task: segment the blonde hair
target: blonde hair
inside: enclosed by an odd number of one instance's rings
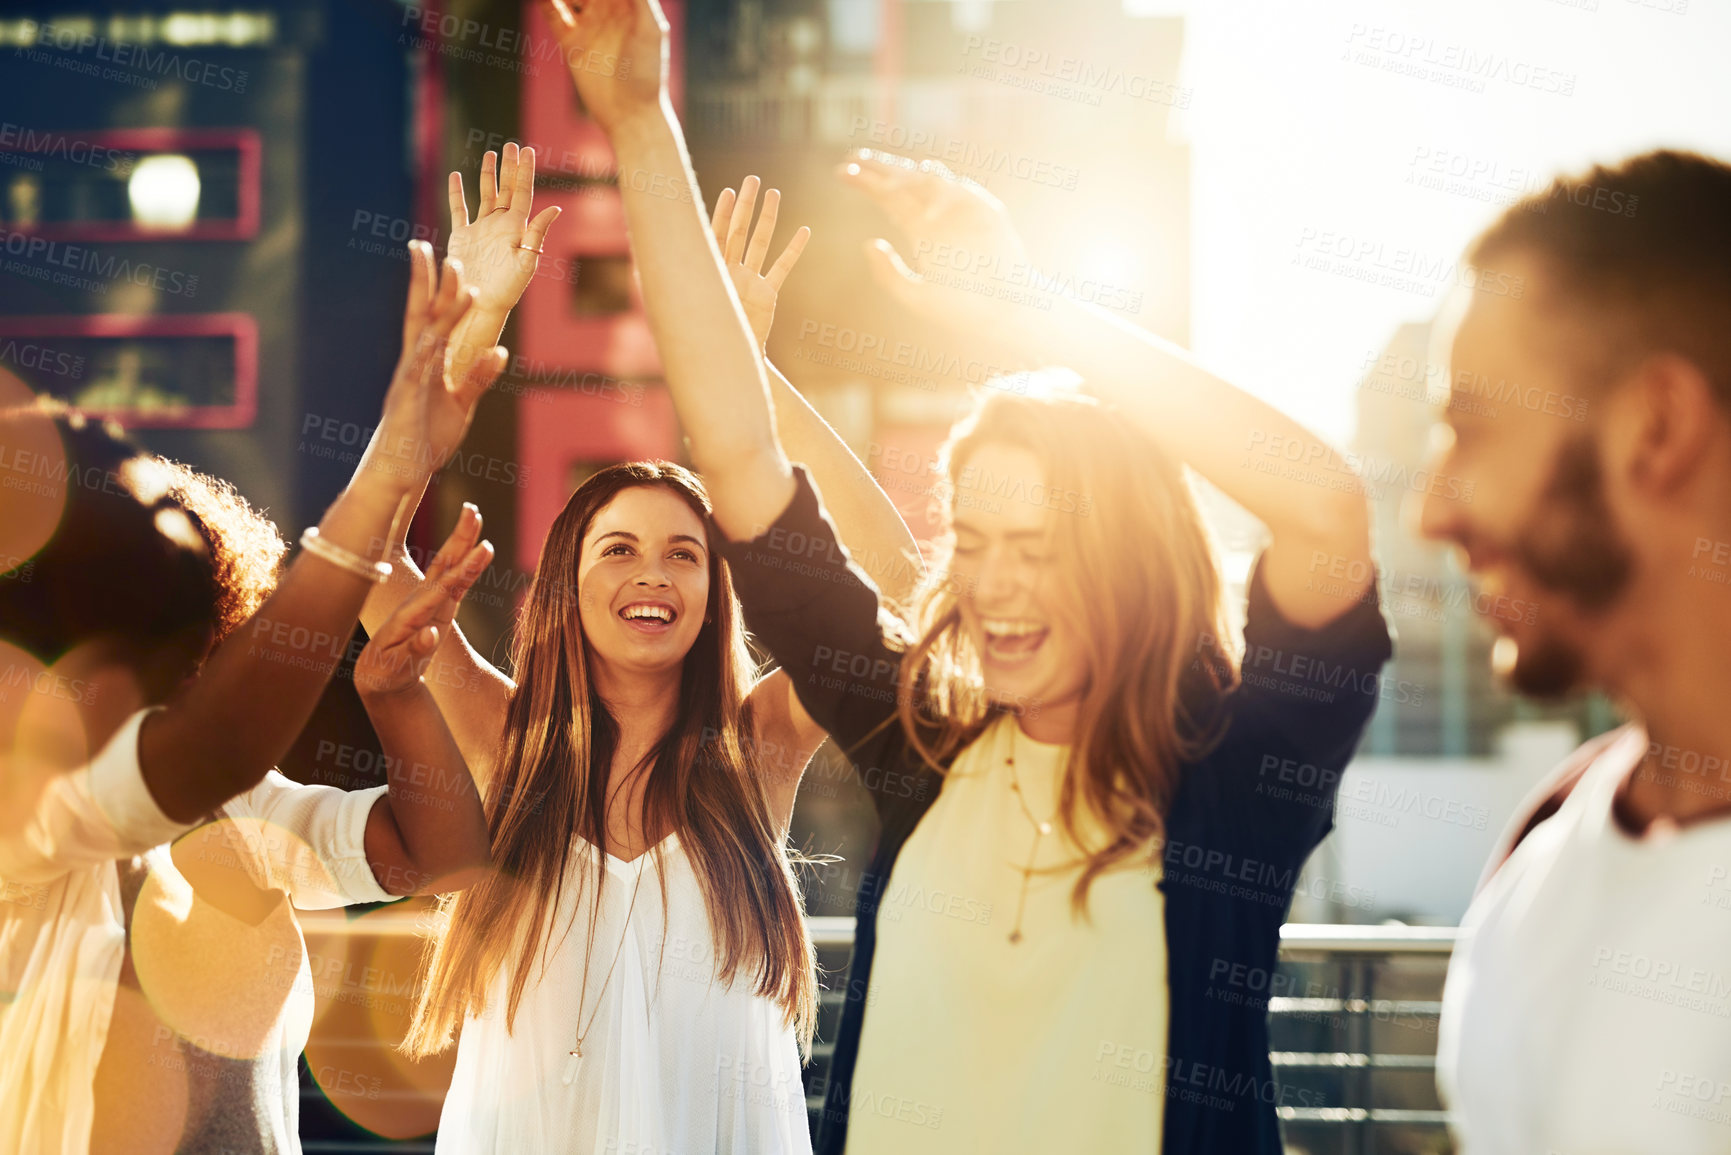
[[[1088,671],[1060,794],[1060,820],[1078,846],[1078,808],[1085,803],[1107,831],[1107,844],[1090,852],[1071,898],[1080,913],[1093,880],[1161,835],[1183,765],[1204,755],[1224,733],[1223,699],[1237,684],[1236,658],[1228,648],[1223,589],[1215,549],[1186,480],[1174,463],[1123,420],[1085,395],[1022,396],[990,393],[954,431],[943,453],[947,514],[953,514],[956,490],[1003,489],[1007,500],[1034,500],[1051,508],[1060,627],[1075,630]],[[997,710],[982,688],[978,656],[961,625],[958,591],[944,560],[934,567],[913,600],[899,683],[897,712],[915,750],[935,769],[975,740]],[[1027,449],[1045,464],[1045,491],[1016,495],[1017,479],[966,478],[969,461],[986,444]]]

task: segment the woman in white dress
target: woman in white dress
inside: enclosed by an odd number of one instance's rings
[[[815,1025],[815,965],[785,839],[800,775],[823,735],[802,709],[785,671],[757,680],[727,569],[716,552],[708,496],[694,473],[662,461],[608,467],[580,486],[548,534],[515,634],[512,679],[490,666],[453,630],[440,645],[425,679],[484,794],[496,875],[446,903],[429,955],[428,976],[404,1050],[424,1056],[459,1038],[456,1072],[440,1119],[440,1152],[654,1152],[768,1154],[811,1150],[799,1059]],[[804,229],[765,273],[778,198],[771,190],[754,232],[755,177],[724,195],[708,225],[664,87],[665,23],[649,0],[549,10],[586,110],[611,136],[646,305],[667,379],[766,382],[762,354],[779,288],[805,244]],[[770,374],[782,438],[834,495],[835,522],[852,528],[847,545],[890,598],[905,593],[922,574],[911,534],[863,466],[778,374]],[[470,223],[460,186],[452,187],[453,228],[480,294],[457,348],[489,348],[534,271],[535,246],[524,247],[533,155],[506,147],[496,188],[487,158],[478,220]],[[416,571],[398,542],[396,579],[379,587],[362,617],[371,625],[415,589]]]

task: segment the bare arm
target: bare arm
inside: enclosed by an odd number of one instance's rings
[[[451,365],[456,374],[495,345],[508,317],[533,278],[548,231],[562,210],[552,206],[531,218],[536,161],[534,150],[507,143],[499,156],[487,151],[480,172],[478,214],[471,220],[460,172],[449,175],[448,198],[452,228],[449,253],[463,263],[466,278],[476,286],[476,302],[452,338]],[[470,767],[484,782],[488,779],[513,682],[471,646],[454,621],[445,629],[424,680],[449,725]],[[361,614],[368,632],[376,630],[421,587],[424,578],[403,538],[427,488],[420,486],[387,549],[394,568],[392,578],[372,591]],[[479,515],[470,505],[459,514],[458,532],[479,531]]]
[[[665,89],[666,23],[654,0],[586,0],[577,13],[560,0],[547,0],[549,22],[560,42],[585,107],[608,134],[618,159],[618,179],[649,319],[673,400],[690,439],[690,455],[712,495],[715,523],[732,539],[748,538],[773,522],[795,493],[791,469],[777,441],[761,360],[703,212],[679,127]],[[616,67],[593,67],[595,61],[618,62]]]
[[[455,621],[440,631],[439,640],[423,676],[423,687],[431,696],[471,771],[484,787],[490,778],[514,682],[474,649]],[[361,616],[370,633],[381,628],[391,615],[423,590],[427,580],[399,540],[391,556],[394,570],[390,580],[375,587]],[[482,518],[473,505],[464,503],[454,534],[466,535],[471,543],[479,537]]]
[[[152,714],[140,732],[139,757],[144,780],[161,811],[173,820],[190,822],[259,782],[302,729],[336,664],[373,582],[311,554],[301,555],[257,614],[214,650],[198,678],[163,710]],[[430,470],[443,462],[466,428],[481,394],[503,366],[502,350],[477,359],[472,374],[452,388],[444,374],[446,344],[473,298],[453,265],[438,279],[429,247],[414,247],[402,356],[387,393],[378,435],[350,484],[319,523],[320,536],[327,542],[367,558],[377,558],[393,523]]]
[[[1369,515],[1364,491],[1353,469],[1335,450],[1280,411],[1200,367],[1186,351],[1099,308],[1058,298],[1050,310],[1021,307],[965,287],[926,282],[886,241],[876,241],[867,253],[877,280],[906,305],[960,329],[1006,334],[1021,354],[1065,365],[1084,375],[1086,390],[1123,413],[1172,459],[1185,462],[1262,521],[1273,538],[1263,562],[1268,591],[1285,616],[1298,625],[1322,625],[1349,609],[1370,578],[1344,596],[1337,582],[1324,593],[1312,579],[1319,554],[1333,564],[1370,561]],[[876,200],[924,253],[962,249],[999,258],[1002,268],[1026,264],[1026,254],[1003,205],[979,185],[957,179],[940,165],[920,164],[879,153],[866,153],[844,167],[844,178]],[[1309,484],[1253,467],[1273,452],[1272,463],[1300,459],[1328,484]],[[1370,566],[1347,565],[1337,572],[1370,572]]]
[[[355,683],[387,755],[388,791],[370,810],[365,833],[366,857],[380,886],[393,894],[440,893],[464,888],[479,879],[490,864],[489,835],[480,796],[457,744],[422,676],[464,595],[492,558],[491,544],[474,541],[479,529],[460,525],[429,565],[428,576],[418,592],[403,602],[371,640],[355,665]]]
[[[773,364],[766,362],[778,438],[788,458],[805,466],[832,517],[842,545],[890,604],[905,605],[926,573],[916,539],[892,501],[866,467],[824,419]]]
[[[1287,619],[1298,625],[1320,626],[1344,613],[1371,582],[1370,519],[1365,490],[1351,466],[1330,445],[1279,410],[1203,369],[1186,351],[1095,306],[1059,300],[1046,321],[1035,324],[1052,359],[1083,373],[1088,391],[1126,414],[1173,459],[1184,461],[1264,523],[1272,537],[1262,563],[1268,592]],[[1288,451],[1300,457],[1315,483],[1256,468],[1258,463],[1285,463]],[[1362,581],[1315,581],[1319,555],[1333,572],[1363,574]]]
[[[587,0],[576,13],[561,0],[546,0],[549,22],[559,39],[584,105],[607,132],[618,157],[620,185],[647,311],[675,405],[690,440],[690,453],[711,494],[716,525],[732,540],[752,539],[773,523],[794,497],[796,483],[778,438],[758,337],[753,334],[716,242],[714,228],[702,215],[701,200],[665,86],[666,24],[655,0]],[[790,750],[785,769],[771,784],[777,820],[784,826],[804,763],[823,737],[793,695],[786,675],[771,675],[754,688],[752,702],[760,720],[753,740]],[[583,67],[591,60],[619,61],[621,66],[605,71]],[[759,229],[759,259],[768,246],[771,230]]]
[[[788,458],[807,467],[848,553],[890,603],[905,603],[925,573],[916,541],[892,501],[842,439],[776,367],[765,360],[777,438]],[[766,348],[780,290],[809,240],[810,230],[802,226],[767,270],[762,272],[779,214],[780,191],[765,190],[760,217],[753,229],[751,218],[760,184],[756,176],[747,176],[738,195],[730,187],[719,195],[710,224],[759,350]]]

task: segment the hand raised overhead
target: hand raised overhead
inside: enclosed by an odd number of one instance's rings
[[[451,230],[447,256],[461,262],[466,282],[477,290],[476,308],[503,314],[515,307],[534,275],[547,232],[562,210],[557,206],[548,207],[531,220],[536,164],[535,149],[507,143],[500,154],[486,152],[480,175],[479,213],[471,222],[460,172],[451,172],[448,183]]]
[[[718,197],[711,224],[726,267],[760,348],[764,348],[773,323],[779,291],[810,240],[811,229],[801,226],[767,272],[761,272],[777,222],[780,198],[779,190],[771,189],[763,194],[763,206],[754,230],[751,221],[760,183],[755,175],[744,178],[739,195],[729,187]]]
[[[454,530],[429,564],[424,581],[414,594],[402,602],[372,637],[356,661],[354,683],[362,698],[376,698],[404,691],[419,680],[453,620],[461,601],[494,557],[492,545],[479,540],[483,520],[473,505],[465,505]]]
[[[860,150],[839,168],[841,178],[876,202],[911,243],[914,258],[911,264],[884,238],[868,241],[867,260],[875,280],[908,308],[963,330],[1002,321],[1004,305],[988,291],[991,273],[1005,274],[1027,261],[1026,251],[1003,203],[978,183],[957,176],[944,165],[872,150]],[[954,274],[941,277],[924,275],[941,269]]]
[[[497,378],[507,361],[503,346],[488,349],[456,374],[447,371],[447,352],[451,334],[473,305],[475,291],[463,284],[461,263],[447,259],[442,276],[435,265],[431,247],[422,240],[409,243],[411,263],[409,295],[404,317],[402,352],[386,395],[380,422],[356,478],[384,478],[408,491],[417,491],[448,459],[465,436],[482,394]]]
[[[544,11],[587,112],[610,136],[639,113],[658,113],[667,69],[668,24],[655,0],[543,0]]]

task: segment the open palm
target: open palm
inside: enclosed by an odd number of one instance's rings
[[[760,185],[758,176],[745,177],[739,194],[729,187],[718,198],[711,224],[726,266],[760,349],[765,347],[773,322],[779,292],[810,239],[811,229],[801,226],[768,271],[761,271],[776,227],[780,198],[779,190],[771,189],[764,193],[762,210],[754,230],[751,219]]]
[[[515,307],[534,275],[548,229],[561,212],[558,206],[549,207],[531,220],[536,160],[534,149],[507,142],[501,158],[492,151],[486,152],[481,171],[479,214],[471,222],[460,172],[450,173],[448,191],[452,225],[447,254],[461,262],[466,282],[477,290],[476,308],[501,314]]]
[[[479,539],[483,520],[473,506],[464,505],[456,528],[429,564],[424,581],[414,595],[404,600],[372,637],[355,662],[354,679],[356,690],[365,697],[398,693],[420,679],[451,624],[462,599],[493,559],[493,547]]]

